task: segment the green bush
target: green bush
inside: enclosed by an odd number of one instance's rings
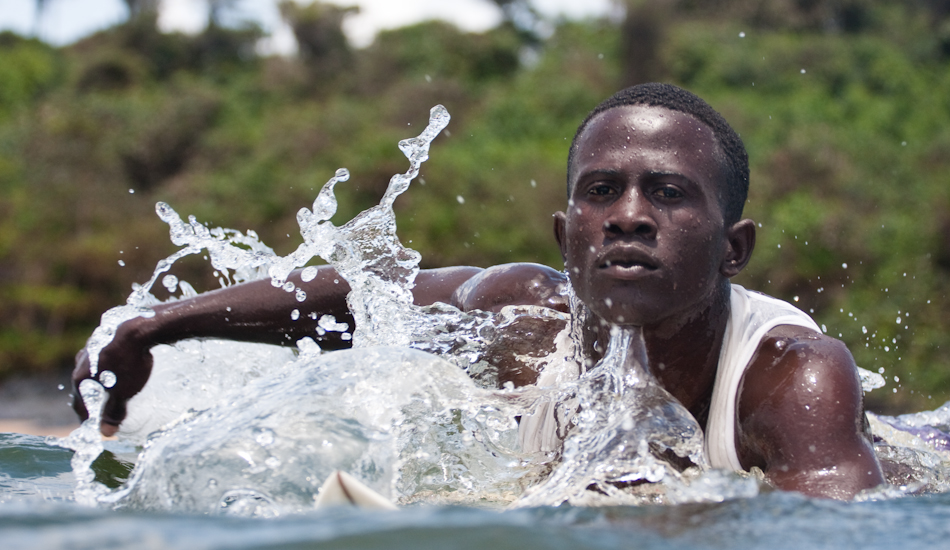
[[[314,66],[314,59],[261,59],[249,54],[256,31],[214,28],[196,37],[163,33],[145,16],[62,49],[0,33],[0,371],[65,368],[102,311],[123,301],[132,282],[146,280],[156,260],[172,252],[165,226],[151,214],[157,199],[212,225],[254,230],[281,254],[298,244],[295,214],[339,167],[349,167],[353,179],[339,186],[338,224],[378,201],[390,177],[408,166],[395,144],[422,131],[431,106],[442,102],[454,116],[447,132],[436,140],[420,178],[395,204],[402,241],[422,252],[424,267],[534,260],[558,267],[561,260],[553,239],[551,213],[563,208],[565,156],[576,126],[591,108],[618,88],[627,54],[617,21],[557,21],[552,35],[531,46],[509,27],[474,35],[434,21],[382,33],[370,48],[344,51],[346,62]],[[884,372],[891,385],[868,396],[878,410],[937,406],[950,396],[950,309],[946,308],[950,279],[950,89],[945,20],[935,19],[924,3],[855,2],[775,3],[764,13],[759,2],[721,0],[715,3],[681,3],[667,16],[659,53],[670,81],[691,89],[720,110],[742,135],[751,157],[752,183],[746,214],[761,223],[754,260],[737,282],[794,302],[848,344],[860,366]],[[175,267],[175,273],[202,290],[219,285],[198,257]]]

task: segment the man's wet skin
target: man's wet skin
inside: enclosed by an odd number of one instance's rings
[[[751,219],[725,225],[720,151],[712,130],[691,116],[659,107],[625,106],[608,110],[594,118],[578,140],[568,210],[556,216],[555,232],[577,295],[605,322],[642,326],[650,365],[661,384],[705,426],[729,309],[729,279],[745,268],[754,247],[755,231]],[[763,351],[749,364],[739,396],[737,450],[744,468],[759,466],[777,486],[810,494],[850,498],[859,490],[876,486],[884,480],[862,427],[861,389],[851,355],[840,342],[805,329],[779,326],[768,335]]]
[[[726,292],[721,265],[730,245],[724,226],[719,184],[721,169],[713,154],[719,148],[711,129],[689,115],[657,107],[631,106],[612,109],[594,118],[578,141],[574,171],[569,177],[571,191],[568,211],[558,214],[556,233],[576,293],[598,316],[612,323],[644,326],[665,323],[667,333],[680,330],[676,325],[711,305],[715,294]]]
[[[721,150],[711,129],[690,115],[664,108],[638,105],[612,108],[596,116],[578,138],[568,209],[555,215],[554,230],[575,292],[594,314],[584,344],[591,361],[599,359],[611,324],[642,326],[650,367],[661,384],[705,426],[730,308],[730,278],[745,268],[756,240],[751,219],[727,224],[724,219]],[[862,429],[861,391],[852,357],[840,342],[801,327],[779,326],[768,334],[746,372],[738,397],[736,448],[743,468],[760,467],[777,487],[816,495],[846,498],[882,482],[880,469]],[[292,296],[259,281],[156,307],[156,316],[121,325],[115,341],[100,355],[100,368],[115,371],[121,382],[111,392],[102,431],[113,431],[124,416],[124,402],[142,388],[151,368],[150,346],[191,337],[217,337],[288,345],[315,332],[307,321],[288,325],[286,312],[299,307],[302,321],[312,312],[348,318],[345,299],[349,288],[331,268],[322,268],[312,282],[294,281],[307,292],[307,302],[298,305]],[[413,292],[417,306],[446,301],[464,310],[498,310],[507,305],[536,305],[567,311],[564,274],[537,264],[511,264],[484,269],[466,267],[422,271]],[[532,352],[534,358],[549,351],[564,322],[528,322],[490,351],[500,371],[499,379],[521,385],[536,382],[538,372],[510,358]],[[331,350],[350,345],[329,334],[320,344]],[[75,383],[88,376],[88,361],[80,360],[74,375]]]
[[[704,423],[718,364],[719,351],[728,316],[729,277],[738,273],[748,260],[754,241],[754,230],[748,219],[726,229],[720,196],[722,175],[717,140],[709,128],[691,116],[659,107],[627,106],[608,110],[594,118],[578,140],[573,173],[569,175],[570,195],[568,210],[556,216],[555,231],[575,292],[599,318],[614,324],[643,326],[651,364],[658,380],[700,420]]]

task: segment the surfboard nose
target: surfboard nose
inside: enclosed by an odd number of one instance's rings
[[[398,507],[388,499],[345,472],[336,470],[329,476],[321,487],[315,503],[315,508],[322,508],[348,505],[368,509],[377,509],[394,510]]]

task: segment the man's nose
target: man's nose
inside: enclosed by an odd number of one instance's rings
[[[624,193],[610,208],[604,227],[605,232],[610,236],[634,235],[648,239],[655,239],[657,231],[657,227],[653,214],[652,202],[638,189],[631,189]]]

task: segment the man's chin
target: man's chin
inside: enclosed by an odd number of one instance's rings
[[[602,326],[610,326],[614,325],[624,327],[640,327],[649,324],[649,320],[644,318],[644,316],[638,312],[617,310],[617,308],[606,309],[602,308],[599,310],[592,310],[598,320]]]
[[[660,312],[655,310],[662,309],[662,304],[652,303],[639,293],[631,293],[612,293],[606,296],[602,295],[589,301],[584,300],[588,307],[603,324],[625,326],[642,326],[650,324],[663,316]]]

